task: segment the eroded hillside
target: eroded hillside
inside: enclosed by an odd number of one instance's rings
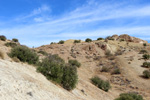
[[[0,41],[0,50],[4,55],[3,59],[0,59],[0,75],[2,76],[0,79],[0,99],[3,100],[113,100],[118,97],[120,93],[134,92],[139,94],[143,96],[145,100],[150,100],[150,80],[142,77],[143,71],[148,69],[140,66],[146,61],[142,58],[143,54],[138,53],[143,49],[149,51],[150,47],[148,43],[142,40],[138,39],[138,41],[131,37],[125,36],[121,36],[116,38],[116,36],[112,36],[105,40],[101,40],[89,42],[73,43],[73,40],[70,40],[63,44],[57,44],[45,45],[34,49],[38,52],[44,51],[50,54],[57,54],[67,62],[71,59],[75,59],[81,63],[81,67],[78,70],[78,83],[75,89],[71,91],[67,91],[57,84],[47,80],[43,75],[37,72],[35,66],[20,62],[16,62],[7,55],[10,51],[12,47],[5,47],[5,43],[10,41]],[[110,83],[112,88],[107,92],[103,91],[92,84],[90,79],[94,76],[97,76],[104,80],[108,80]],[[114,74],[115,69],[120,69],[120,74]],[[45,56],[42,54],[38,53],[38,54],[42,60]],[[147,43],[147,46],[143,46],[143,43]],[[130,41],[134,39],[136,41]]]

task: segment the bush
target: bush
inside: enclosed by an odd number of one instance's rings
[[[44,51],[41,50],[37,52],[40,53],[44,55],[48,55],[48,53]]]
[[[74,43],[80,43],[82,41],[80,40],[74,40]]]
[[[76,67],[70,66],[66,66],[65,68],[64,66],[63,77],[62,83],[63,87],[64,88],[68,90],[71,90],[75,88],[78,80],[77,70]]]
[[[36,69],[43,74],[45,76],[46,76],[47,79],[55,81],[55,82],[60,84],[62,80],[63,74],[64,60],[62,59],[57,55],[49,55],[49,56],[44,59],[43,59],[42,63],[39,63],[39,67]]]
[[[104,38],[97,38],[97,40],[104,40]]]
[[[143,77],[146,78],[150,78],[150,70],[147,70],[143,71]]]
[[[70,60],[68,61],[69,65],[77,67],[80,67],[81,66],[81,62],[80,64],[77,60]]]
[[[6,41],[6,37],[2,35],[0,36],[0,40],[5,41]]]
[[[88,38],[84,41],[87,42],[92,42],[92,39]]]
[[[14,38],[11,40],[14,42],[19,42],[18,39]]]
[[[141,49],[140,54],[143,54],[148,53],[147,50],[142,50]]]
[[[142,96],[135,93],[124,93],[120,94],[120,97],[114,100],[144,100]]]
[[[60,40],[58,44],[64,44],[64,41],[62,40]]]
[[[17,57],[20,61],[29,63],[30,64],[36,64],[38,62],[39,58],[37,55],[37,54],[27,47],[23,46],[16,46],[16,47],[12,49],[10,53],[8,55],[13,58],[13,57]]]
[[[120,70],[121,69],[117,68],[116,69],[115,68],[111,74],[121,74]]]
[[[148,60],[150,57],[150,55],[148,54],[144,54],[143,57],[143,59]]]
[[[103,66],[101,70],[101,72],[109,72],[110,70],[110,68],[105,66]]]
[[[120,39],[120,42],[125,41],[125,39]]]
[[[70,64],[65,64],[64,60],[62,59],[57,55],[50,55],[44,59],[43,60],[42,62],[38,64],[39,68],[38,66],[37,71],[41,72],[44,76],[46,76],[47,79],[52,80],[57,83],[58,83],[64,87],[62,88],[68,89],[66,90],[71,90],[75,88],[76,87],[77,79],[78,81],[77,71],[76,67],[71,66],[67,66]]]
[[[107,81],[102,80],[98,77],[96,76],[92,78],[91,79],[92,83],[99,88],[107,92],[108,92],[108,91],[111,87],[109,82]]]
[[[146,47],[148,45],[145,43],[143,43],[143,46]]]
[[[144,62],[142,66],[143,67],[150,68],[150,62]]]
[[[3,59],[4,59],[4,55],[3,52],[0,51],[0,58]]]
[[[5,43],[5,46],[10,47],[16,47],[18,45],[16,43],[12,42],[9,42]]]

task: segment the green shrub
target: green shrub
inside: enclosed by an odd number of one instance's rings
[[[143,59],[148,60],[150,57],[150,55],[148,54],[144,54],[143,57]]]
[[[19,42],[18,39],[14,38],[11,40],[14,42]]]
[[[119,68],[116,68],[116,70],[115,68],[111,74],[121,74],[121,72]]]
[[[142,66],[143,67],[150,68],[150,62],[144,62]]]
[[[64,42],[66,41],[60,40],[58,44],[64,44]]]
[[[68,61],[69,65],[77,67],[80,67],[81,66],[81,62],[80,64],[77,60],[70,60]]]
[[[114,100],[144,100],[142,96],[135,93],[124,93],[120,94],[120,97]]]
[[[101,72],[109,72],[110,70],[110,68],[105,66],[103,66],[101,70]]]
[[[104,40],[104,38],[97,38],[97,40]]]
[[[105,81],[96,76],[92,78],[91,79],[92,83],[99,88],[107,92],[108,92],[108,91],[111,87],[109,82],[107,81]]]
[[[8,55],[13,58],[13,57],[17,57],[20,61],[29,63],[30,64],[36,64],[38,62],[39,58],[37,55],[37,54],[27,47],[23,46],[16,46],[16,47],[12,49],[10,53]]]
[[[146,78],[150,78],[150,70],[147,70],[143,71],[143,77]]]
[[[143,54],[148,53],[147,50],[142,50],[141,49],[140,54]]]
[[[76,67],[70,66],[66,66],[65,68],[64,66],[63,77],[62,83],[63,87],[64,88],[68,90],[71,90],[75,88],[78,80],[77,70]]]
[[[70,64],[65,64],[65,61],[62,59],[57,55],[50,55],[44,59],[43,60],[42,62],[38,64],[39,68],[38,66],[37,71],[42,73],[45,77],[46,76],[47,79],[52,80],[55,82],[60,84],[64,88],[68,90],[71,90],[75,88],[77,83],[78,78],[77,71],[76,67],[70,66],[68,65]]]
[[[48,55],[48,53],[44,51],[41,50],[37,52],[40,53],[44,55]]]
[[[62,80],[63,74],[64,61],[60,58],[59,59],[57,55],[51,55],[49,56],[44,59],[43,59],[42,63],[39,63],[37,70],[43,74],[45,76],[46,76],[47,79],[55,81],[55,82],[60,84]]]
[[[146,47],[148,45],[145,43],[143,43],[143,46]]]
[[[5,41],[6,41],[6,37],[2,35],[0,35],[0,40]]]
[[[74,40],[74,43],[80,43],[82,41],[80,40]]]
[[[84,41],[87,42],[92,42],[92,39],[88,38]]]
[[[10,47],[16,47],[18,45],[16,43],[12,42],[9,42],[5,43],[5,46]]]
[[[120,42],[125,41],[125,39],[120,39]]]

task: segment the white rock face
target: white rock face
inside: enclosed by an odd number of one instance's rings
[[[0,59],[0,96],[0,100],[82,100],[78,98],[70,92],[67,91],[63,89],[59,86],[57,86],[49,81],[42,75],[41,74],[36,72],[36,69],[32,66],[25,64],[17,63],[4,60],[2,60]]]

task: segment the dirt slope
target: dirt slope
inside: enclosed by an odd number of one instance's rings
[[[11,49],[10,47],[6,47],[4,42],[0,41],[0,50],[4,55],[4,59],[0,59],[0,76],[1,74],[0,83],[0,100],[113,100],[118,97],[120,93],[129,92],[135,92],[141,94],[146,100],[150,100],[150,80],[145,79],[141,77],[142,73],[146,68],[140,67],[144,61],[141,59],[142,55],[138,53],[142,49],[150,50],[149,43],[146,48],[143,47],[143,44],[131,42],[132,43],[127,44],[127,42],[113,41],[109,40],[108,42],[100,41],[96,41],[89,43],[85,43],[85,42],[74,44],[71,39],[71,42],[64,44],[54,44],[42,46],[34,49],[37,51],[43,50],[51,54],[57,54],[67,62],[70,59],[75,59],[79,61],[82,65],[78,70],[78,76],[79,80],[76,88],[72,91],[67,91],[60,86],[55,84],[48,80],[41,74],[36,72],[36,68],[33,66],[24,63],[11,61],[13,60],[6,55]],[[95,76],[96,75],[105,80],[109,80],[112,87],[109,92],[105,92],[92,84],[90,80],[91,77]],[[117,66],[121,69],[121,74],[117,75],[112,75],[111,72],[101,72],[102,67],[104,66],[112,68],[112,69]],[[41,59],[43,58],[43,54],[39,54]],[[113,56],[109,55],[109,53],[115,55]],[[108,53],[108,56],[105,55]]]

